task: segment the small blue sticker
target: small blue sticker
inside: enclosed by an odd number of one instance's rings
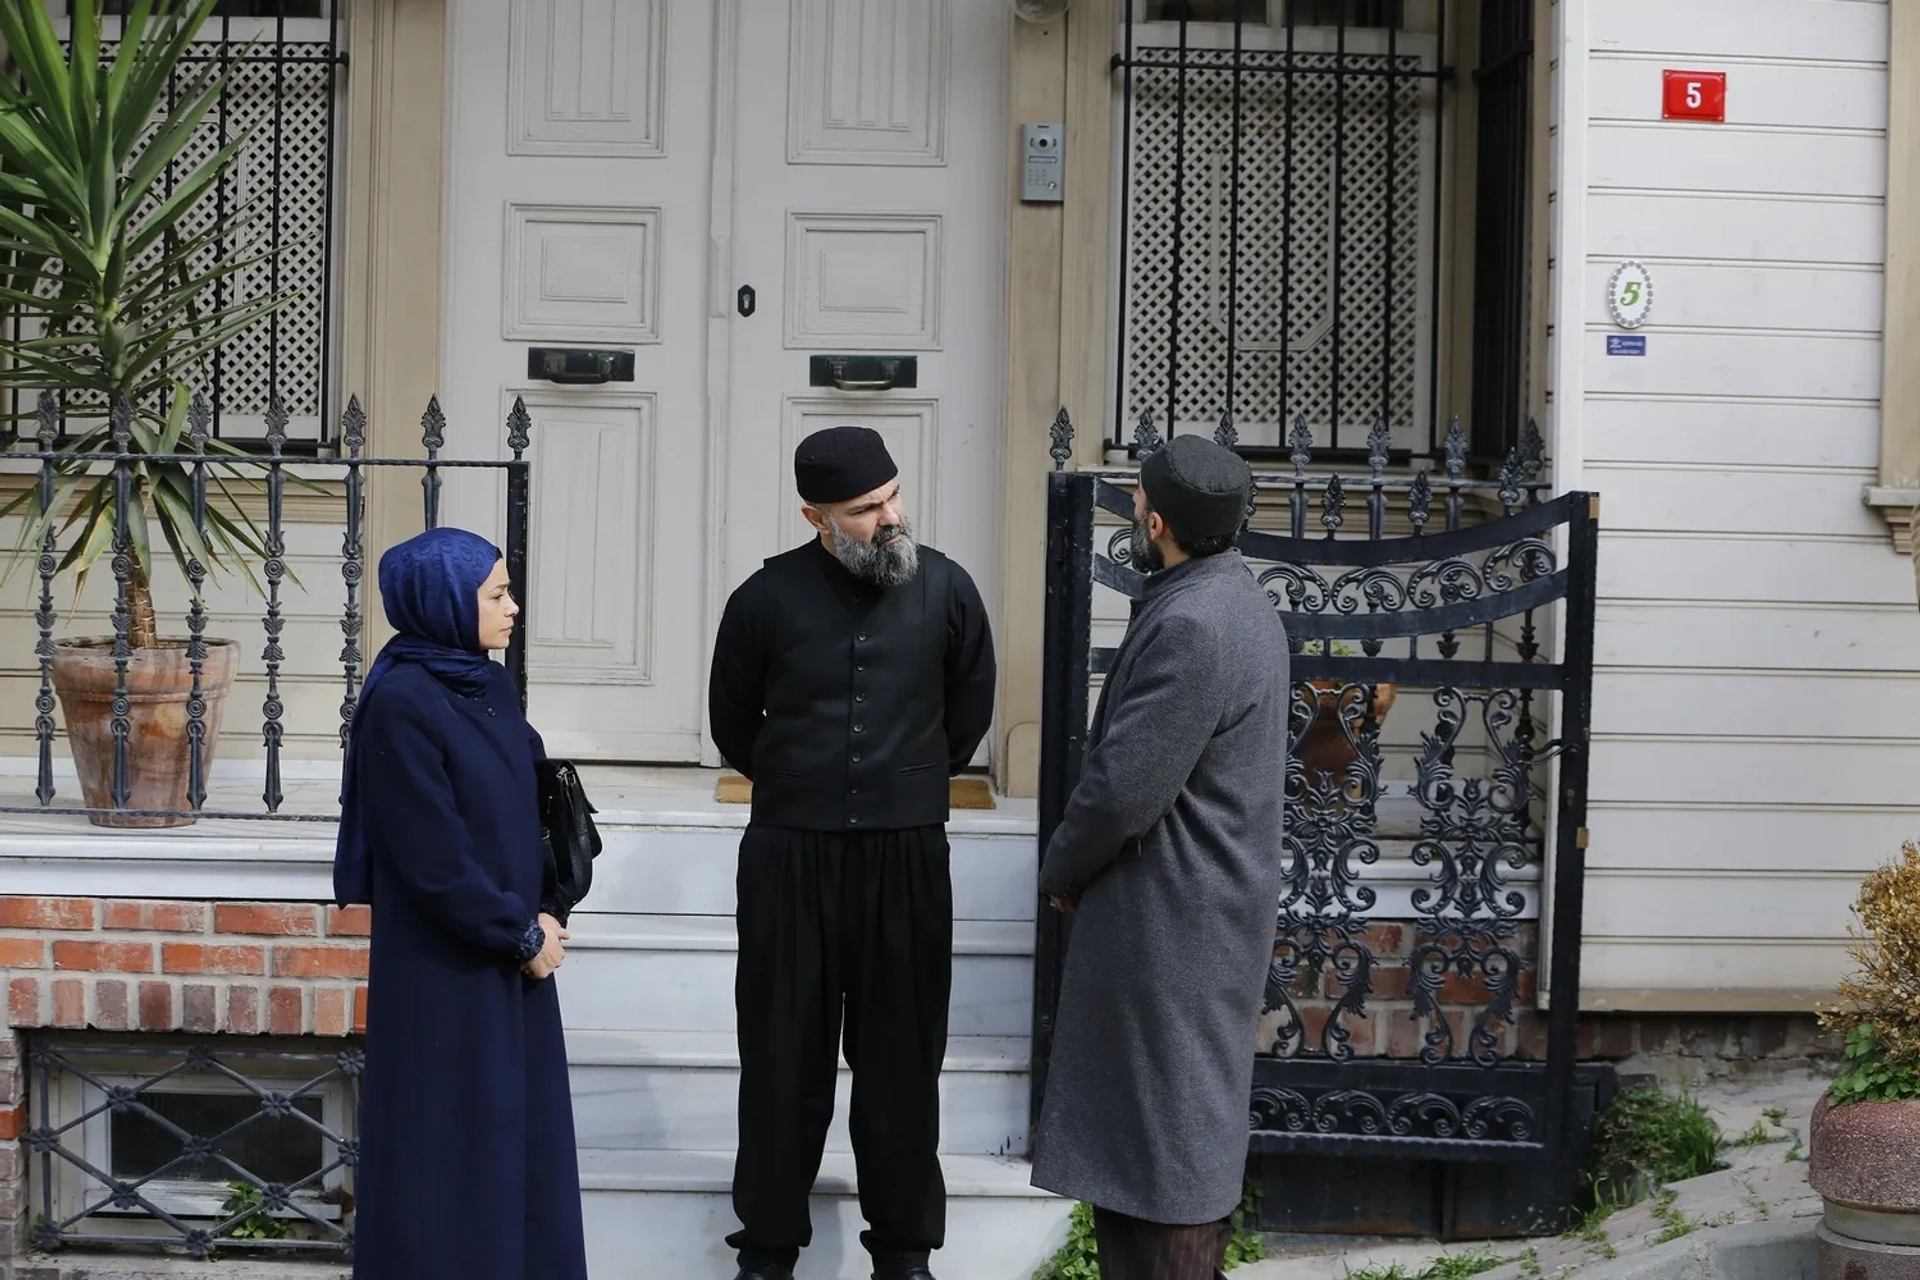
[[[1643,335],[1607,335],[1606,349],[1608,356],[1629,356],[1644,357],[1647,352],[1647,338]]]

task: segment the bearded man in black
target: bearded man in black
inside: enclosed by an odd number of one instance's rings
[[[912,539],[896,467],[877,432],[845,425],[810,434],[795,452],[795,479],[816,539],[770,560],[732,594],[719,627],[710,681],[710,729],[723,758],[753,783],[751,818],[739,848],[736,1012],[742,1072],[733,1204],[743,1228],[727,1239],[739,1254],[741,1280],[787,1280],[812,1234],[808,1201],[832,1116],[840,1042],[854,1077],[850,1123],[867,1247],[879,1280],[932,1280],[928,1256],[944,1242],[945,1190],[939,1162],[938,1080],[946,1046],[951,978],[952,900],[948,850],[949,778],[967,765],[991,724],[995,667],[990,627],[977,588],[957,563]]]

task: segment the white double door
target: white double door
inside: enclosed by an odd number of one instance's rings
[[[533,489],[528,632],[533,714],[552,750],[587,759],[715,763],[702,727],[711,636],[727,593],[768,557],[805,538],[789,460],[806,432],[842,422],[873,426],[890,442],[919,534],[969,568],[990,604],[997,599],[1004,213],[1011,167],[1004,121],[1007,9],[969,0],[461,0],[449,6],[449,170],[442,372],[450,454],[502,457],[515,396],[530,410]],[[632,380],[563,385],[528,372],[533,350],[631,354]],[[503,536],[503,486],[472,476],[450,478],[446,518]]]

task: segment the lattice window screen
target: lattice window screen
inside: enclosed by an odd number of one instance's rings
[[[182,225],[183,237],[204,231],[220,213],[260,200],[260,229],[284,247],[276,264],[255,264],[225,278],[217,301],[221,308],[268,296],[277,289],[297,293],[293,301],[232,339],[189,381],[217,403],[219,436],[233,440],[261,437],[271,394],[277,390],[290,417],[289,435],[296,440],[321,438],[323,415],[332,415],[329,360],[331,353],[330,207],[341,170],[333,151],[341,75],[328,42],[286,40],[277,59],[270,33],[243,54],[246,42],[236,34],[232,48],[240,63],[226,91],[223,108],[208,115],[174,167],[177,177],[189,174],[226,143],[253,129],[251,140],[221,184],[217,197],[208,197]],[[214,270],[222,260],[241,255],[246,245],[210,245],[195,260],[196,275]],[[204,61],[189,61],[176,74],[176,88],[183,93],[206,67]],[[215,57],[217,44],[197,44],[192,58]],[[70,402],[69,412],[87,416],[99,407]],[[108,41],[102,55],[111,59],[116,47]],[[210,288],[206,304],[217,302]]]
[[[1147,410],[1164,426],[1171,396],[1180,429],[1210,429],[1228,403],[1228,330],[1233,305],[1233,407],[1243,442],[1275,444],[1285,439],[1281,424],[1304,412],[1323,445],[1337,416],[1341,446],[1361,446],[1374,419],[1386,416],[1400,445],[1426,439],[1434,164],[1431,84],[1408,73],[1389,77],[1386,54],[1296,52],[1290,77],[1284,50],[1241,52],[1238,219],[1233,219],[1234,85],[1231,50],[1189,49],[1184,89],[1177,69],[1140,66],[1133,71],[1126,258],[1125,412],[1132,418]],[[1401,74],[1422,70],[1422,57],[1402,52],[1391,60]],[[1177,60],[1177,48],[1145,48],[1141,57]],[[1176,227],[1179,247],[1178,330],[1175,341]]]
[[[277,241],[284,247],[277,270],[279,288],[298,290],[297,299],[223,347],[218,364],[223,435],[261,434],[270,391],[277,390],[293,420],[295,436],[317,436],[325,395],[329,279],[325,238],[331,197],[333,104],[337,80],[327,43],[286,43],[284,59],[251,57],[240,66],[227,93],[226,138],[255,127],[254,139],[228,177],[224,198],[230,205],[263,198],[263,217],[273,219],[272,193],[279,190]],[[235,276],[226,295],[230,302],[268,296],[276,283],[272,269],[262,263]],[[213,118],[200,129],[187,159],[195,165],[212,154],[222,142],[222,122]]]

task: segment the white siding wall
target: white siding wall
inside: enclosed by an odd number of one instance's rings
[[[1920,832],[1920,628],[1912,571],[1860,494],[1877,473],[1888,5],[1864,0],[1565,0],[1568,59],[1584,44],[1588,60],[1560,105],[1580,126],[1561,180],[1584,194],[1584,209],[1558,220],[1574,251],[1556,250],[1556,270],[1582,273],[1561,301],[1558,382],[1577,391],[1558,418],[1576,484],[1603,494],[1584,989],[1593,1008],[1803,1008],[1839,974],[1850,902],[1861,874]],[[1656,287],[1645,358],[1606,356],[1605,278],[1627,256],[1648,263]],[[1661,69],[1724,70],[1729,82],[1725,125],[1661,121]]]

